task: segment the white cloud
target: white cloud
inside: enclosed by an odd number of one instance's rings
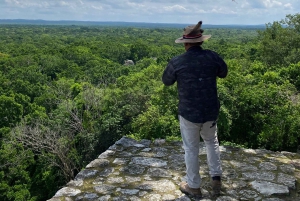
[[[174,5],[172,6],[166,6],[165,5],[164,10],[169,11],[176,12],[177,11],[182,12],[186,12],[189,10],[184,7],[180,5]]]
[[[27,7],[34,6],[38,6],[38,4],[33,2],[24,1],[12,0],[5,0],[5,3],[6,1],[9,5],[19,7],[24,7],[22,8]]]
[[[64,1],[61,1],[58,3],[62,6],[69,6],[70,4]]]
[[[274,0],[264,0],[264,2],[263,2],[267,8],[277,7],[282,6],[282,3],[278,1]]]
[[[195,13],[203,13],[201,14],[209,13],[209,11],[202,9],[195,9]]]
[[[136,9],[139,8],[145,7],[145,5],[137,3],[131,2],[127,2],[127,6],[128,5],[131,7]]]
[[[288,3],[283,6],[288,9],[293,9],[292,4],[290,3]]]
[[[97,10],[102,10],[104,9],[100,6],[96,6],[92,5],[91,8],[93,8]]]
[[[237,14],[237,12],[233,10],[230,10],[222,8],[215,8],[211,10],[212,13],[223,14]]]
[[[151,22],[174,23],[194,23],[195,19],[202,20],[206,23],[213,24],[261,24],[281,20],[288,14],[294,14],[300,11],[300,6],[299,0],[235,0],[236,3],[231,0],[214,0],[212,1],[202,0],[119,0],[115,1],[111,0],[0,0],[0,19],[34,19],[57,20],[82,20],[105,21],[128,21]]]

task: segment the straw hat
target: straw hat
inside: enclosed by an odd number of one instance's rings
[[[204,41],[210,38],[212,36],[210,35],[203,35],[201,34],[205,31],[202,29],[201,30],[202,21],[199,21],[198,24],[192,26],[188,26],[184,28],[183,36],[175,40],[175,43],[196,43]]]

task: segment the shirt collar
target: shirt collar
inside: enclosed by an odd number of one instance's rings
[[[189,52],[190,51],[198,51],[204,49],[200,46],[194,46],[190,47],[187,51]]]

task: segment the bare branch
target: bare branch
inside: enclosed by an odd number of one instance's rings
[[[84,129],[83,116],[84,112],[88,112],[92,121],[100,117],[101,106],[100,106],[103,95],[103,90],[90,86],[85,86],[84,91],[80,94],[83,101],[83,108],[79,108],[75,101],[68,99],[66,99],[57,103],[58,107],[58,114],[55,113],[49,114],[49,119],[45,120],[36,120],[29,125],[24,122],[21,123],[12,130],[11,134],[12,138],[10,144],[22,144],[25,148],[30,150],[42,157],[52,166],[58,167],[61,171],[66,179],[67,180],[73,179],[74,175],[74,170],[80,169],[78,162],[72,158],[70,156],[71,151],[76,149],[74,141],[75,141],[75,136],[79,133],[89,133]],[[64,90],[63,90],[58,93],[64,93]]]
[[[64,129],[62,133],[63,128],[57,125],[53,125],[50,127],[46,126],[46,124],[42,122],[35,122],[35,124],[29,125],[22,124],[16,127],[12,131],[12,136],[13,138],[11,142],[12,144],[16,143],[20,143],[25,147],[32,150],[37,154],[44,157],[51,164],[60,168],[64,175],[67,180],[74,178],[74,169],[79,169],[76,164],[76,162],[68,158],[70,151],[75,148],[72,142],[74,139],[74,134],[69,132],[67,136]],[[52,158],[48,155],[51,154],[56,157]]]

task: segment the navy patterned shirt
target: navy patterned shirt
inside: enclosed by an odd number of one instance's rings
[[[201,49],[201,46],[192,46],[184,53],[171,59],[163,73],[162,80],[165,85],[169,86],[177,82],[179,101],[178,111],[181,116],[189,121],[196,123],[204,123],[208,121],[216,121],[218,117],[220,105],[218,100],[217,89],[217,77],[224,78],[227,76],[227,66],[223,59],[214,51]]]

